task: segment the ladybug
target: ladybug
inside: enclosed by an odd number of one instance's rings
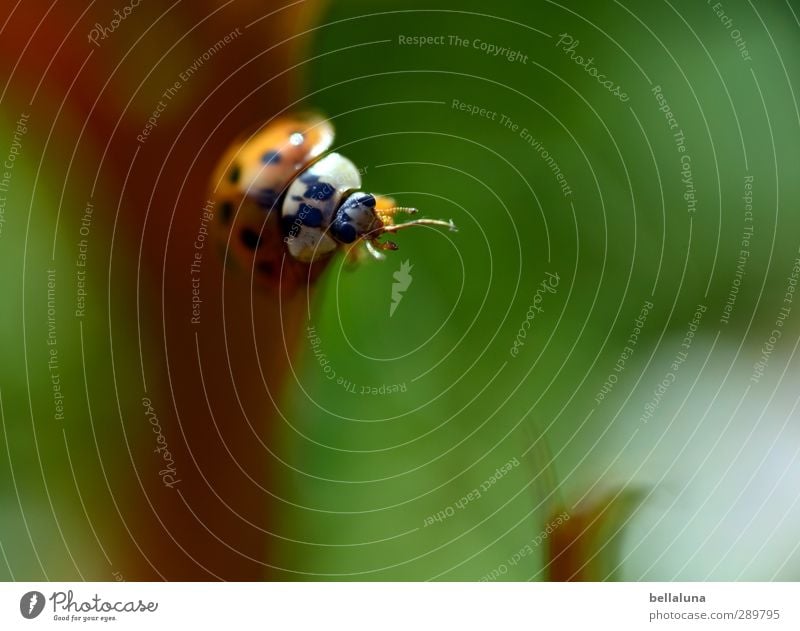
[[[336,152],[328,152],[334,140],[334,130],[331,122],[316,113],[285,115],[273,120],[255,132],[234,142],[219,161],[212,183],[212,234],[225,257],[246,270],[252,270],[257,282],[269,284],[303,275],[308,276],[311,268],[319,270],[338,249],[345,249],[355,257],[355,246],[363,242],[374,258],[383,259],[382,251],[398,249],[392,241],[379,240],[382,236],[413,225],[443,226],[455,231],[454,222],[426,219],[395,223],[397,213],[415,214],[417,209],[397,207],[391,198],[364,192],[359,171],[349,159]]]

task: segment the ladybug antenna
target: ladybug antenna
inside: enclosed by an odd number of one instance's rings
[[[418,219],[399,224],[394,223],[394,218],[397,213],[402,213],[410,215],[419,212],[416,208],[394,206],[389,208],[377,209],[376,213],[380,221],[380,226],[364,235],[368,250],[374,257],[382,260],[383,256],[378,250],[398,250],[397,244],[391,241],[378,242],[377,240],[382,234],[393,233],[412,226],[421,225],[427,225],[447,228],[451,231],[457,231],[457,227],[452,220],[447,221],[432,219]]]
[[[417,225],[428,225],[448,228],[450,231],[454,232],[458,230],[455,224],[452,220],[447,221],[431,219],[418,219],[403,223],[387,225],[380,229],[381,234],[382,233],[396,232],[402,229]]]
[[[416,214],[419,212],[417,208],[395,206],[390,208],[377,210],[377,214],[384,225],[380,228],[374,231],[379,234],[384,233],[396,232],[405,228],[416,225],[428,225],[448,228],[451,231],[457,231],[457,227],[452,220],[447,221],[432,219],[419,219],[397,224],[394,223],[394,216],[398,213],[402,213],[410,215]]]

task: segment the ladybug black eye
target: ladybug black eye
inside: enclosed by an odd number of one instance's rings
[[[337,240],[343,243],[351,243],[356,240],[357,236],[356,229],[349,223],[342,221],[336,221],[330,226],[330,231]]]

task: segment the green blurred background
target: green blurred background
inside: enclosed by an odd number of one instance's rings
[[[148,459],[149,429],[142,419],[142,392],[157,392],[164,424],[182,408],[169,405],[172,374],[162,375],[171,338],[159,319],[170,239],[191,242],[213,162],[236,132],[285,108],[317,108],[329,114],[337,130],[335,147],[362,168],[365,187],[458,224],[459,231],[408,230],[385,262],[351,266],[337,258],[318,283],[283,380],[252,397],[264,403],[256,418],[268,419],[264,507],[271,517],[257,573],[276,579],[455,580],[501,579],[796,580],[800,579],[797,349],[800,305],[785,300],[800,245],[800,112],[794,89],[800,76],[800,24],[796,2],[509,2],[372,2],[348,0],[303,5],[292,15],[269,3],[198,4],[173,11],[141,5],[90,58],[74,92],[69,85],[91,47],[84,38],[93,21],[109,21],[108,9],[63,14],[77,34],[56,50],[65,32],[24,52],[24,37],[5,42],[2,148],[13,146],[16,119],[30,111],[30,124],[13,167],[0,237],[2,449],[0,453],[0,576],[6,579],[135,579],[152,538],[174,545],[158,525],[130,527],[140,512],[155,512],[140,491],[158,472]],[[145,147],[134,141],[165,85],[219,38],[238,26],[246,32],[187,83]],[[57,269],[56,323],[67,420],[55,421],[47,341],[47,269]],[[94,199],[87,314],[74,317],[76,241],[87,200]],[[573,49],[630,96],[619,100],[557,43],[563,33],[580,42]],[[403,260],[412,264],[412,281],[391,318],[392,284]],[[658,85],[686,139],[681,154],[653,91]],[[622,371],[614,371],[647,301],[653,305]],[[775,328],[782,331],[760,379],[750,379]],[[540,306],[516,355],[510,350],[533,304]],[[144,206],[154,186],[173,190],[169,204]],[[690,164],[696,205],[689,211],[682,164]],[[681,346],[699,305],[705,309],[689,348]],[[284,353],[279,328],[260,362]],[[176,223],[146,223],[145,213],[174,213]],[[481,43],[518,52],[516,60],[482,51]],[[572,191],[567,197],[542,149],[552,157]],[[227,379],[228,368],[207,364],[206,380]],[[558,287],[535,297],[548,274],[558,274]],[[444,36],[427,46],[401,43],[418,36]],[[722,317],[734,283],[738,290],[729,319]],[[245,313],[225,326],[250,331]],[[222,421],[239,412],[212,402]],[[610,374],[618,379],[602,401],[598,395]],[[488,116],[470,115],[459,103],[486,109]],[[152,284],[138,280],[150,257]],[[150,319],[139,308],[149,300],[158,303]],[[752,177],[752,222],[744,197]],[[655,396],[658,402],[651,418],[642,418]],[[202,334],[225,338],[222,327]]]

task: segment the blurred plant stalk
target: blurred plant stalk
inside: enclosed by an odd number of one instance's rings
[[[106,5],[94,5],[80,16],[72,5],[15,6],[14,28],[5,30],[0,47],[7,59],[17,60],[7,109],[31,112],[31,123],[41,135],[52,125],[43,182],[64,182],[68,200],[90,200],[94,210],[87,278],[87,319],[110,323],[113,339],[135,340],[141,334],[141,372],[135,355],[108,356],[108,330],[89,330],[87,397],[95,411],[93,424],[103,423],[99,455],[109,469],[103,491],[85,497],[85,514],[111,565],[110,570],[98,553],[81,559],[81,573],[91,580],[259,580],[278,576],[268,564],[281,492],[272,450],[280,421],[276,409],[305,317],[306,287],[287,285],[282,295],[253,294],[246,274],[224,274],[214,249],[207,246],[202,263],[202,319],[191,324],[192,287],[190,269],[213,164],[236,135],[295,104],[310,36],[306,32],[319,14],[320,2],[286,3],[262,0],[239,0],[234,4],[200,0],[191,3],[139,4],[101,38],[84,24],[107,24],[114,12]],[[79,223],[86,202],[62,204],[58,247],[72,248],[70,226]],[[77,450],[73,459],[83,468],[98,467],[94,453]],[[98,387],[98,373],[110,380],[107,361],[114,361],[114,389]],[[51,159],[51,151],[69,154],[75,146],[75,163]],[[75,417],[72,428],[88,426],[88,419]],[[146,128],[155,111],[158,119]]]

